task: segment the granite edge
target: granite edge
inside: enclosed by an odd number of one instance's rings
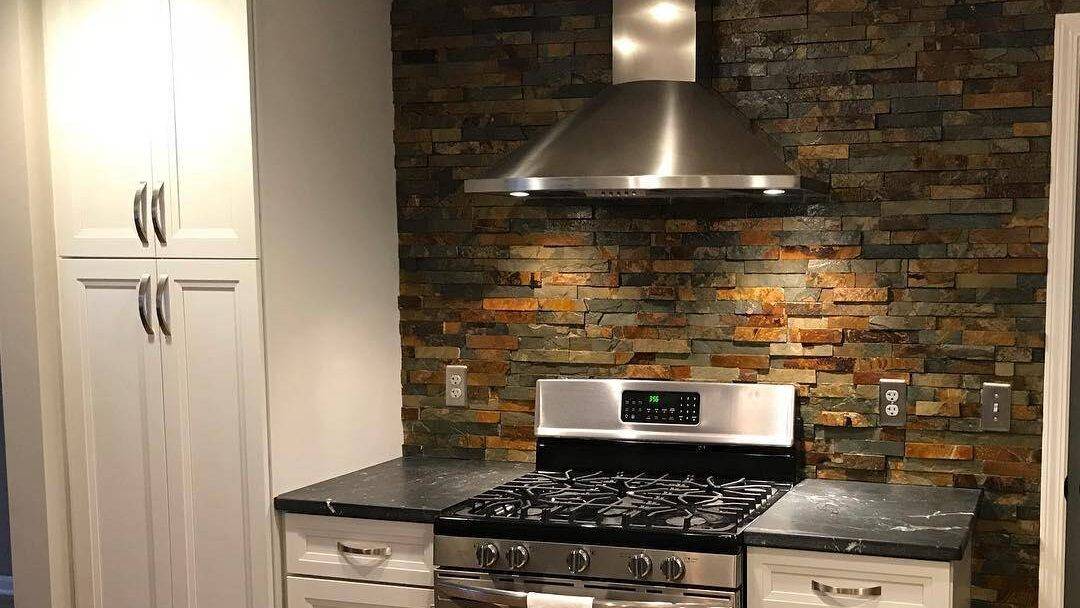
[[[419,523],[433,523],[440,510],[427,509],[403,506],[379,505],[360,505],[309,500],[278,497],[274,499],[274,509],[283,514],[296,514],[361,519],[367,519]]]

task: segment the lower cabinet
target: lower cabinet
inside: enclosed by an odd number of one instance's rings
[[[787,608],[831,606],[889,608],[966,608],[970,603],[970,555],[956,562],[941,562],[792,550],[750,547],[747,551],[747,608]]]
[[[287,576],[288,608],[431,608],[434,604],[434,595],[432,589],[348,581],[317,579],[294,576]]]
[[[272,518],[268,480],[265,383],[257,262],[237,260],[68,259],[60,261],[62,335],[69,486],[76,607],[223,608],[273,605]]]
[[[433,529],[430,524],[330,517],[293,514],[286,514],[282,517],[285,540],[285,565],[288,608],[338,608],[367,607],[431,608],[434,604],[433,581]]]

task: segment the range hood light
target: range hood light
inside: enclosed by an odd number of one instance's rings
[[[624,56],[632,56],[637,50],[639,45],[635,40],[629,37],[621,37],[613,40],[613,47],[618,54]]]
[[[658,2],[649,11],[654,20],[660,23],[669,23],[679,18],[681,11],[679,7],[669,2]]]
[[[515,192],[510,192],[509,195],[513,197],[524,198],[529,196],[530,194],[529,192],[521,191],[513,191]]]
[[[762,194],[769,196],[779,196],[785,194],[787,190],[781,189],[766,189],[762,191]]]

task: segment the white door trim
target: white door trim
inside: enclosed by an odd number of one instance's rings
[[[1043,415],[1039,598],[1039,608],[1060,608],[1064,607],[1065,501],[1063,492],[1068,462],[1069,393],[1073,303],[1074,239],[1077,176],[1078,110],[1080,106],[1080,13],[1057,16],[1054,43],[1054,59],[1049,228],[1044,395]]]

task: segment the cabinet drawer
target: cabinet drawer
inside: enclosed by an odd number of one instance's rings
[[[358,608],[362,607],[395,608],[432,608],[434,601],[433,590],[427,589],[357,582],[314,579],[302,577],[289,576],[286,581],[288,604],[289,608]]]
[[[286,570],[288,574],[314,576],[430,587],[433,583],[432,547],[434,530],[430,524],[353,519],[291,514],[285,514],[284,519],[286,554]],[[348,552],[370,550],[383,551],[389,548],[389,555],[362,555]]]
[[[748,579],[748,608],[790,608],[802,606],[829,606],[889,608],[953,608],[952,567],[951,563],[788,550],[750,548],[747,553]],[[880,595],[857,597],[827,591],[827,587],[847,589],[880,589]],[[815,583],[824,588],[814,590]]]

